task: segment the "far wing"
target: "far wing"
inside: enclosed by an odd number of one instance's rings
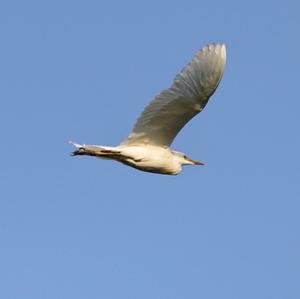
[[[178,133],[187,122],[197,114],[203,110],[207,103],[209,98],[214,92],[218,85],[222,77],[224,71],[226,60],[226,49],[224,44],[210,44],[201,49],[196,55],[188,66],[182,70],[182,72],[176,76],[173,85],[168,89],[161,92],[145,109],[137,121],[129,137],[121,145],[147,144],[169,147]]]

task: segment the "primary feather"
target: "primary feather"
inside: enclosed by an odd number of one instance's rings
[[[224,44],[210,44],[201,49],[195,56],[191,62],[176,76],[173,84],[170,88],[163,91],[147,106],[137,121],[130,135],[122,144],[127,146],[141,144],[146,144],[158,146],[169,147],[178,133],[187,122],[197,114],[203,110],[207,103],[209,98],[214,92],[218,85],[222,77],[224,71],[226,60],[226,49]]]

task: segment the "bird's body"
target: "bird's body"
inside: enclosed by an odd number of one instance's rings
[[[180,130],[190,119],[203,110],[208,101],[209,97],[213,94],[219,83],[223,75],[226,59],[226,50],[224,45],[218,44],[212,44],[206,46],[198,52],[192,61],[181,73],[177,75],[173,84],[169,89],[165,90],[159,95],[147,106],[135,125],[130,135],[121,145],[114,147],[91,145],[81,145],[73,142],[77,149],[73,153],[73,155],[86,155],[115,160],[140,170],[149,172],[174,175],[180,173],[183,165],[202,165],[202,162],[195,161],[187,157],[181,153],[170,149],[170,145]]]
[[[83,145],[72,143],[78,148],[72,155],[86,155],[100,157],[100,158],[116,160],[122,163],[143,171],[164,174],[174,175],[180,172],[184,163],[194,165],[203,164],[200,162],[191,160],[182,154],[178,152],[173,151],[169,148],[149,145],[141,146],[131,146],[121,145],[116,147],[112,147],[91,145]]]
[[[142,147],[140,146],[119,146],[121,152],[125,158],[122,162],[123,163],[143,171],[166,174],[178,174],[182,166],[175,162],[177,162],[174,156],[169,148],[164,148],[156,146],[147,145]]]

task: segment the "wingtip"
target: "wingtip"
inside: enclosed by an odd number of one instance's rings
[[[226,47],[225,43],[207,43],[200,51],[200,53],[206,52],[210,52],[212,51],[218,54],[220,53],[223,58],[226,59]]]
[[[221,51],[222,55],[223,53],[226,54],[226,47],[225,43],[216,43],[214,44],[210,44],[213,45],[215,50],[217,51]]]
[[[225,62],[226,60],[226,47],[225,43],[216,43],[218,44],[214,44],[215,48],[215,51],[217,55],[218,53]]]
[[[221,57],[222,57],[225,62],[226,60],[226,46],[223,42],[221,45]]]

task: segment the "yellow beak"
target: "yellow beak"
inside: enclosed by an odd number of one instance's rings
[[[199,161],[193,160],[189,158],[186,158],[187,161],[191,162],[191,164],[196,165],[206,165],[204,163]]]

